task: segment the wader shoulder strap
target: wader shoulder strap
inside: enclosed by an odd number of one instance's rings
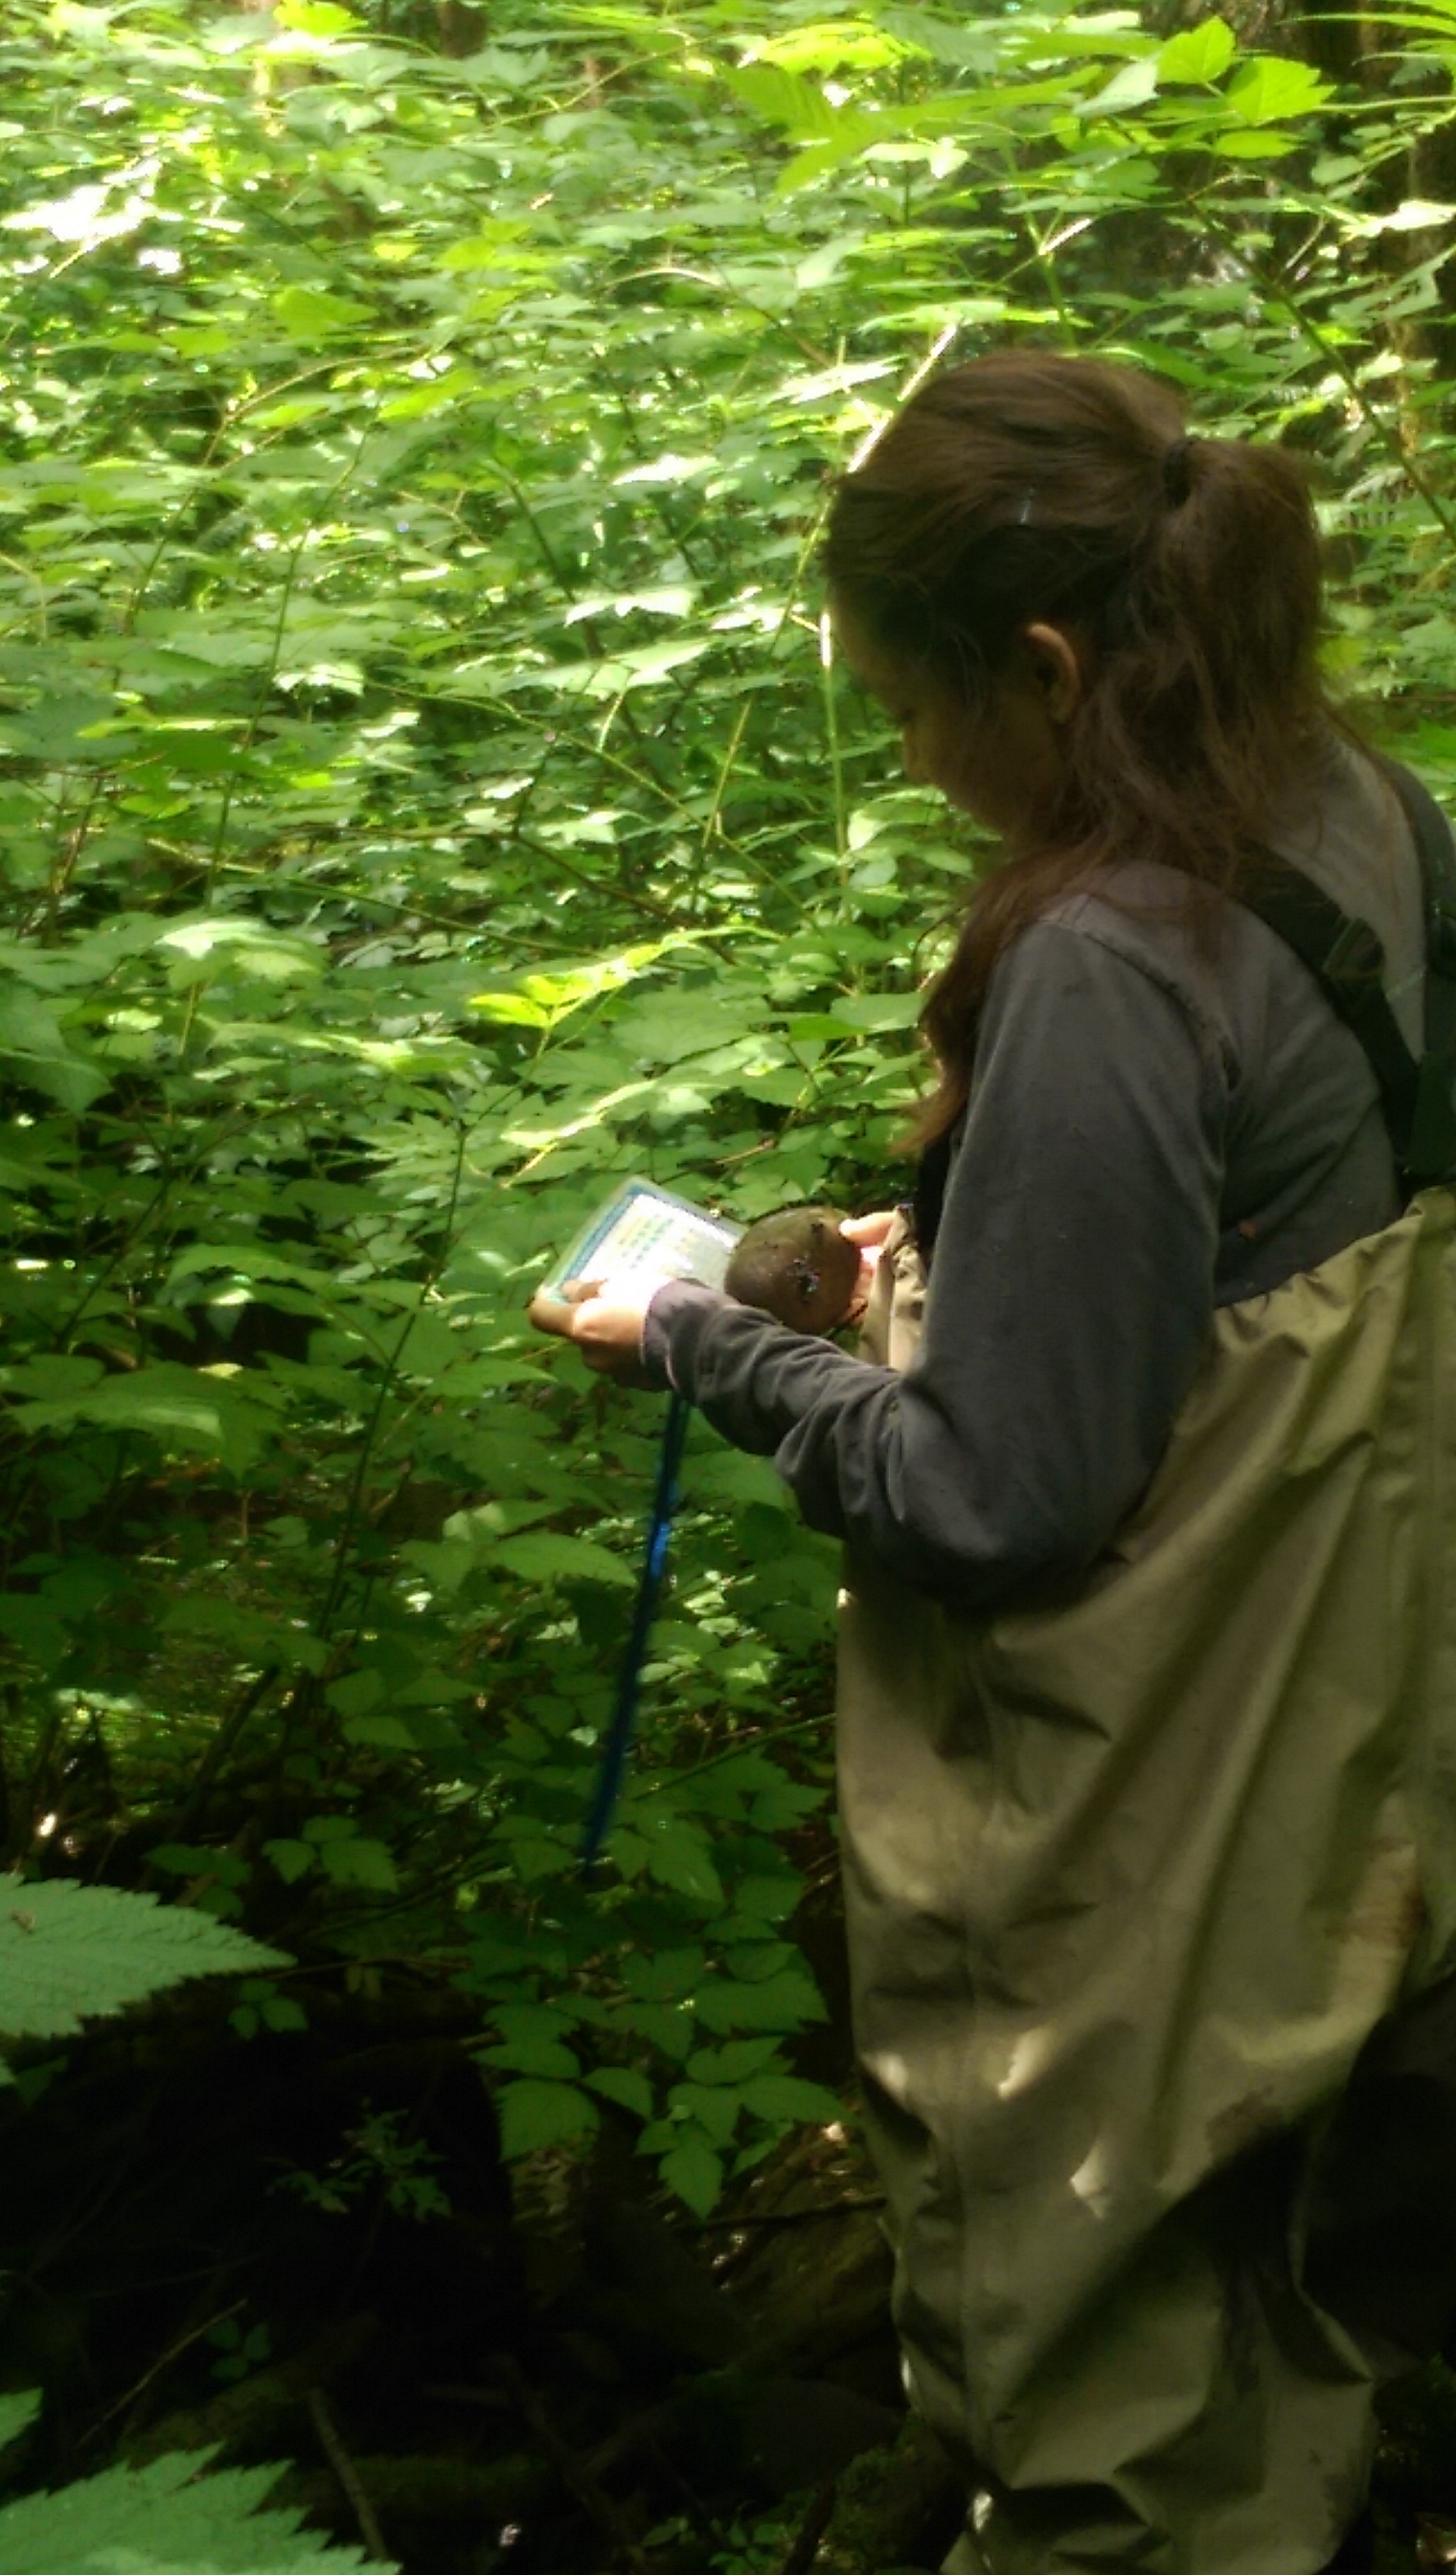
[[[1330,1006],[1361,1044],[1377,1080],[1382,1111],[1399,1167],[1406,1168],[1419,1088],[1419,1068],[1404,1039],[1383,988],[1384,951],[1376,932],[1364,921],[1348,915],[1299,870],[1265,849],[1259,851],[1253,868],[1237,890],[1237,899],[1292,949],[1316,981]]]
[[[1301,872],[1264,847],[1255,849],[1255,867],[1237,898],[1297,953],[1336,1013],[1363,1046],[1379,1087],[1381,1108],[1402,1178],[1410,1192],[1456,1178],[1456,846],[1444,814],[1420,782],[1401,765],[1380,757],[1376,762],[1400,800],[1417,847],[1422,872],[1426,931],[1425,1052],[1418,1061],[1409,1050],[1383,989],[1384,955],[1379,937],[1368,924],[1347,914]],[[955,1136],[937,1140],[920,1162],[914,1196],[914,1236],[927,1264],[932,1253]]]
[[[1384,953],[1378,936],[1364,921],[1346,914],[1305,875],[1266,849],[1257,850],[1255,869],[1237,897],[1297,953],[1334,1011],[1361,1043],[1375,1075],[1383,1114],[1402,1177],[1411,1191],[1456,1177],[1456,850],[1444,815],[1417,779],[1397,763],[1382,759],[1378,764],[1400,800],[1417,847],[1422,872],[1426,934],[1425,1049],[1419,1060],[1409,1050],[1383,989]]]
[[[1425,989],[1425,1052],[1420,1069],[1407,1165],[1416,1187],[1456,1174],[1456,845],[1444,814],[1418,779],[1398,763],[1381,764],[1403,807],[1419,853],[1424,887],[1427,942],[1427,969]]]

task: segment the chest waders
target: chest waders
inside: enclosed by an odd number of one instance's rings
[[[1375,1065],[1413,1197],[1396,1223],[1274,1290],[1220,1310],[1152,1486],[1084,1581],[987,1619],[965,1619],[849,1555],[841,1601],[838,1779],[856,2044],[895,2261],[893,2305],[910,2397],[962,2467],[972,2502],[946,2575],[1068,2575],[1137,2567],[1161,2575],[1316,2575],[1362,2501],[1373,2444],[1373,2385],[1438,2340],[1456,2273],[1435,2284],[1417,2247],[1401,2303],[1401,2225],[1411,2225],[1410,2105],[1432,2158],[1431,2207],[1456,2198],[1456,1197],[1436,1174],[1456,1159],[1450,1085],[1456,1046],[1456,913],[1446,835],[1421,814],[1430,916],[1426,1067]],[[1381,1011],[1378,949],[1315,894],[1301,952],[1366,1044]],[[883,1254],[864,1330],[865,1355],[903,1367],[917,1342],[925,1272],[902,1226]],[[1408,2160],[1391,2189],[1391,2238],[1350,2253],[1393,2136]]]

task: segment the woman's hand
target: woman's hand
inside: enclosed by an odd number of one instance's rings
[[[853,1300],[849,1310],[849,1318],[856,1320],[862,1313],[873,1286],[876,1269],[886,1240],[896,1221],[897,1211],[890,1210],[842,1220],[839,1230],[846,1240],[858,1247],[860,1254],[860,1271]]]
[[[527,1312],[535,1327],[573,1340],[589,1368],[630,1384],[650,1382],[643,1371],[642,1342],[648,1306],[663,1281],[648,1283],[606,1280],[567,1282],[559,1296],[536,1295]]]

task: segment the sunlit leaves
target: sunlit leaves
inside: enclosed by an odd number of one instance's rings
[[[1238,118],[1251,125],[1263,125],[1310,113],[1330,99],[1330,86],[1308,65],[1279,56],[1263,55],[1246,61],[1224,92],[1230,109]]]
[[[1213,82],[1220,78],[1234,58],[1236,44],[1233,32],[1224,19],[1214,16],[1166,41],[1156,57],[1159,80],[1163,85]]]
[[[1319,457],[1324,514],[1351,561],[1330,648],[1379,693],[1450,694],[1447,549],[1404,471],[1438,396],[1415,338],[1439,312],[1450,208],[1396,178],[1448,111],[1407,84],[1341,99],[1288,46],[1253,54],[1216,15],[1162,41],[1135,11],[877,6],[832,16],[758,0],[745,13],[498,0],[487,41],[463,61],[385,36],[373,1],[106,11],[13,0],[0,35],[7,90],[5,463],[0,469],[0,839],[8,878],[0,1014],[4,1435],[13,1541],[0,1636],[22,1702],[20,1778],[56,1705],[125,1703],[191,1781],[210,1745],[233,1743],[202,1826],[158,1821],[152,1859],[201,1908],[291,1907],[327,1943],[415,1948],[469,1982],[511,2153],[581,2151],[600,2117],[644,2122],[643,2152],[700,2211],[784,2122],[828,2118],[833,2097],[789,2074],[784,2043],[824,2008],[791,1941],[802,1841],[823,1833],[834,1548],[801,1528],[772,1467],[694,1431],[667,1605],[651,1642],[636,1763],[597,1884],[577,1864],[631,1611],[659,1420],[527,1326],[531,1289],[611,1187],[638,1171],[744,1218],[799,1197],[870,1206],[909,1185],[899,1131],[921,1064],[914,1022],[983,846],[963,819],[901,789],[881,718],[835,698],[842,794],[836,830],[813,560],[831,483],[920,372],[1011,337],[1133,358],[1182,388],[1200,428],[1261,429]],[[239,1840],[237,1782],[249,1762],[288,1787]],[[1456,783],[1449,730],[1430,717],[1420,757]]]

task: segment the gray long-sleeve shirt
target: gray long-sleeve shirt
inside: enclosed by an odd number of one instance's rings
[[[1105,1544],[1156,1468],[1216,1306],[1265,1291],[1392,1220],[1400,1205],[1393,1159],[1367,1058],[1288,947],[1247,909],[1216,899],[1201,936],[1180,876],[1133,864],[1098,892],[1068,899],[1016,938],[995,966],[981,1017],[971,1091],[949,1174],[917,1356],[904,1373],[874,1366],[706,1289],[675,1284],[652,1300],[646,1352],[735,1445],[772,1456],[811,1526],[840,1535],[906,1581],[971,1613],[990,1609],[1028,1578],[1078,1574]],[[1382,936],[1391,1002],[1412,1045],[1420,1046],[1422,921],[1419,866],[1398,800],[1365,759],[1331,743],[1317,801],[1270,824],[1269,841]]]

